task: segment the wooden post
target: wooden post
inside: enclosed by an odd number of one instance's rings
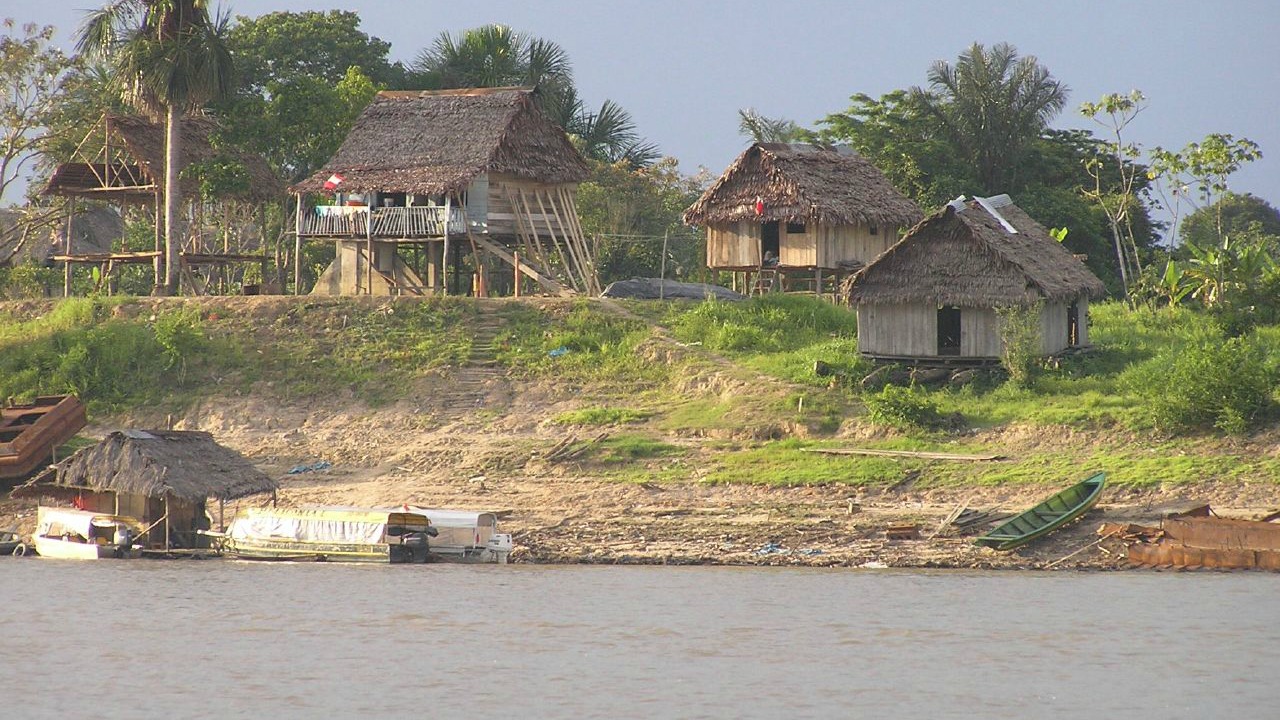
[[[514,262],[513,277],[513,296],[518,299],[520,295],[520,259],[519,250],[514,250],[513,253]]]
[[[665,269],[668,246],[669,235],[669,231],[664,231],[664,234],[660,266],[660,300],[665,300]]]
[[[75,201],[73,197],[69,203],[65,242],[65,254],[68,259],[64,263],[64,297],[70,297],[71,287],[71,273],[72,263],[70,259],[72,251],[73,220],[75,205]]]
[[[815,295],[820,298],[823,294],[822,283],[822,273],[820,265],[819,267],[815,267]]]
[[[444,279],[444,295],[448,297],[449,293],[448,264],[450,259],[449,254],[449,224],[451,212],[451,197],[446,194],[445,201],[444,244],[442,256],[441,269]]]
[[[167,553],[170,549],[170,524],[169,515],[170,511],[169,504],[169,498],[167,493],[164,498],[164,548]]]
[[[301,295],[301,254],[303,222],[302,211],[302,196],[300,192],[296,199],[294,265],[294,295]]]

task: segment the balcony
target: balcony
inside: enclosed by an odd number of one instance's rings
[[[464,234],[466,230],[466,216],[462,208],[426,207],[386,207],[372,208],[357,206],[319,206],[304,212],[299,225],[299,234],[306,237],[410,239],[415,238],[436,238],[445,236],[447,211],[447,229],[450,234]]]

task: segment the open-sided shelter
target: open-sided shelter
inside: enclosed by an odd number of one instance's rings
[[[742,273],[745,291],[761,286],[750,279],[780,275],[782,280],[812,280],[819,291],[825,279],[838,283],[840,277],[863,267],[900,238],[900,231],[919,221],[924,214],[914,202],[897,191],[877,167],[847,147],[827,147],[804,144],[756,143],[743,152],[715,183],[684,213],[684,223],[706,227],[708,268]]]
[[[846,300],[857,308],[859,351],[876,359],[926,363],[982,363],[999,361],[1003,345],[999,309],[1040,306],[1041,353],[1051,355],[1088,344],[1087,301],[1104,296],[1105,286],[1085,265],[1003,194],[992,198],[957,199],[910,230],[904,238],[847,282]]]
[[[245,223],[266,204],[284,197],[284,184],[260,155],[215,147],[212,137],[219,125],[211,118],[191,115],[180,120],[180,184],[188,233],[181,240],[179,277],[186,289],[199,295],[211,292],[215,272],[237,263],[255,263],[265,266],[271,259],[262,253],[261,238],[230,237],[226,220],[234,214]],[[74,199],[105,201],[118,205],[122,214],[132,210],[154,213],[155,239],[152,247],[127,248],[105,253],[75,253],[70,246],[52,260],[64,263],[64,294],[70,294],[71,269],[76,265],[98,266],[109,293],[118,266],[129,264],[154,264],[156,282],[159,286],[164,256],[161,231],[166,157],[165,126],[142,117],[107,113],[83,138],[70,159],[56,167],[42,193],[72,198],[68,218],[74,217]],[[241,188],[227,190],[216,204],[208,205],[202,200],[201,181],[186,169],[210,161],[234,161],[243,171]],[[211,233],[205,220],[215,216],[223,223],[223,233]],[[73,237],[70,226],[64,236]]]
[[[82,449],[49,468],[12,492],[12,497],[45,497],[73,504],[77,508],[133,518],[149,530],[144,537],[144,547],[169,549],[175,542],[182,547],[205,547],[205,538],[194,531],[210,527],[206,504],[212,498],[221,502],[260,493],[275,493],[279,484],[238,453],[215,442],[209,432],[124,430],[111,433],[97,444]]]
[[[433,91],[382,91],[366,108],[335,155],[317,172],[293,187],[298,207],[298,239],[324,239],[336,242],[336,258],[316,284],[314,294],[487,294],[507,285],[518,293],[520,274],[533,279],[549,292],[563,292],[562,278],[576,291],[599,294],[594,262],[578,221],[575,199],[577,184],[589,175],[586,163],[562,130],[544,114],[533,88],[508,87]]]

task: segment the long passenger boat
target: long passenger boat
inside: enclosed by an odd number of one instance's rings
[[[428,536],[436,534],[426,515],[419,512],[369,508],[335,507],[311,507],[307,508],[253,508],[239,512],[225,533],[208,533],[220,538],[222,552],[234,558],[257,560],[416,563],[427,563],[429,548]]]
[[[1014,549],[1046,535],[1080,517],[1097,503],[1105,484],[1106,472],[1099,472],[1086,479],[1057,493],[1031,508],[1009,519],[975,540],[977,544],[1003,551]]]

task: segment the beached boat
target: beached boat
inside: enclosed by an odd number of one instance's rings
[[[975,543],[999,550],[1011,550],[1044,536],[1080,517],[1097,503],[1105,484],[1106,472],[1099,472],[1080,482],[1057,493],[1031,508],[1009,519],[975,540]]]
[[[0,530],[0,556],[9,555],[13,554],[18,546],[22,544],[21,537],[15,532],[11,530]]]
[[[140,535],[141,529],[129,518],[121,516],[69,508],[39,506],[37,513],[37,527],[32,539],[36,553],[42,557],[72,559],[125,558],[140,557],[141,551],[132,540]]]
[[[438,533],[431,541],[430,550],[433,559],[455,562],[506,564],[513,547],[512,535],[497,532],[498,521],[495,513],[422,508],[411,506],[405,506],[408,511],[424,513]]]
[[[428,560],[429,545],[428,536],[435,534],[427,515],[400,510],[341,507],[312,507],[308,508],[252,508],[238,513],[225,533],[206,533],[220,538],[222,551],[229,556],[241,559],[354,562],[422,563]]]

